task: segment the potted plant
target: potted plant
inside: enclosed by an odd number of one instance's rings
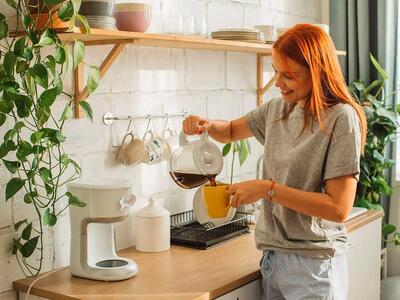
[[[389,96],[385,96],[384,87],[388,75],[375,58],[370,54],[370,59],[373,65],[379,74],[379,78],[368,85],[360,80],[356,80],[350,83],[349,88],[354,97],[364,109],[366,115],[368,128],[364,155],[361,159],[360,166],[360,176],[357,188],[356,199],[354,206],[363,207],[370,209],[383,209],[381,205],[382,195],[388,196],[393,192],[388,181],[388,172],[394,164],[394,160],[385,157],[385,152],[387,148],[396,137],[398,125],[397,117],[400,115],[400,106],[389,106],[385,104],[385,99],[391,96],[396,92],[391,93]],[[392,242],[400,246],[400,234],[396,232],[396,227],[391,224],[384,224],[382,233],[385,241]],[[387,235],[395,233],[390,241],[387,240]]]
[[[44,240],[45,227],[51,227],[55,225],[59,216],[69,205],[84,206],[85,204],[72,194],[65,191],[64,184],[78,177],[81,171],[79,166],[63,149],[63,144],[66,139],[64,132],[64,124],[73,114],[72,107],[74,103],[73,95],[64,90],[63,79],[65,73],[70,71],[68,67],[69,55],[67,46],[59,39],[53,28],[52,14],[48,12],[48,18],[45,27],[38,26],[25,6],[23,0],[6,0],[9,5],[14,8],[18,19],[22,20],[23,28],[17,28],[15,32],[24,32],[17,36],[10,32],[5,16],[0,13],[0,126],[4,133],[0,141],[0,162],[9,172],[11,178],[5,186],[5,201],[23,201],[28,207],[32,207],[37,215],[31,220],[25,219],[16,221],[14,225],[15,234],[12,252],[15,256],[25,276],[38,275],[42,269],[45,245]],[[63,21],[74,20],[77,16],[80,0],[44,0],[44,6],[59,4],[58,15]],[[76,41],[73,51],[73,65],[76,66],[81,62],[84,55],[84,47],[82,42]],[[99,70],[92,66],[88,78],[88,89],[92,91],[98,86]],[[83,100],[79,105],[89,118],[92,118],[92,112],[89,104]],[[63,100],[55,101],[61,97],[67,99],[62,113],[58,116],[54,108]],[[42,53],[46,47],[46,56]]]

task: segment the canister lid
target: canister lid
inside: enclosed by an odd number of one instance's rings
[[[169,216],[170,212],[162,207],[157,205],[152,197],[150,197],[148,201],[149,201],[149,204],[143,208],[137,211],[136,214],[137,217],[151,218]]]
[[[131,182],[125,179],[113,178],[100,178],[93,177],[95,178],[83,178],[73,182],[67,183],[67,187],[77,188],[90,189],[107,190],[111,190],[125,188],[131,188],[132,186]]]

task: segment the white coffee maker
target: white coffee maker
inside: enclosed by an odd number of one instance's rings
[[[127,218],[131,207],[135,201],[135,197],[131,192],[131,185],[129,181],[117,179],[99,179],[81,180],[78,182],[72,182],[67,185],[68,191],[82,202],[87,204],[83,207],[69,205],[71,229],[70,268],[72,275],[91,279],[107,281],[116,281],[129,278],[137,274],[138,268],[136,264],[133,260],[126,258],[117,256],[115,248],[114,230],[113,223],[120,222]]]

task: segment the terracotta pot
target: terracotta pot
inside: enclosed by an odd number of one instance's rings
[[[69,28],[71,23],[70,21],[62,21],[58,16],[57,12],[55,12],[52,16],[52,26],[51,24],[47,24],[48,20],[48,15],[47,13],[37,14],[33,14],[31,15],[34,22],[36,22],[36,29],[40,30],[46,28],[53,28],[59,30],[65,30]]]

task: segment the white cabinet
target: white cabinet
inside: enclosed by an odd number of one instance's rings
[[[220,297],[216,298],[216,300],[258,300],[262,299],[262,293],[261,280],[259,279],[254,281],[253,281]]]
[[[349,289],[348,300],[376,300],[380,298],[380,288],[381,248],[381,217],[353,231],[349,235],[349,242],[351,247],[347,255],[348,255]]]

